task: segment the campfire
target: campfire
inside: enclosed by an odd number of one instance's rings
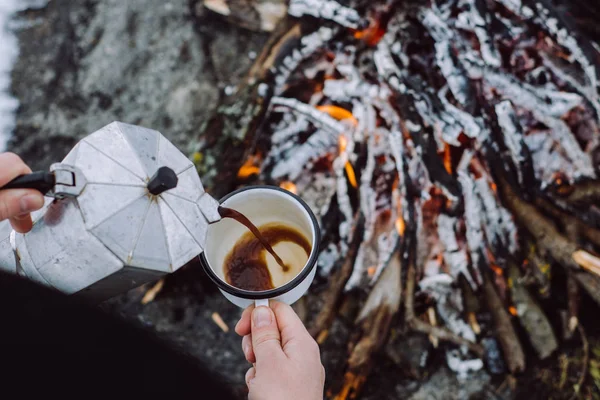
[[[519,0],[467,0],[425,3],[350,1],[344,5],[331,1],[292,0],[286,18],[280,22],[263,54],[258,57],[246,83],[218,112],[204,131],[202,144],[215,147],[214,131],[232,126],[239,130],[230,152],[215,164],[222,167],[236,165],[237,181],[273,183],[300,195],[314,210],[324,231],[318,273],[328,281],[320,313],[308,323],[312,334],[322,344],[344,296],[363,296],[342,384],[329,389],[330,397],[340,399],[356,397],[371,370],[373,356],[384,346],[393,321],[402,321],[409,329],[426,334],[435,348],[442,342],[448,367],[461,377],[486,367],[492,374],[522,372],[530,365],[523,349],[525,340],[542,360],[557,350],[561,331],[584,334],[577,316],[581,290],[600,304],[600,236],[598,167],[600,162],[598,80],[599,52],[545,2],[526,3]],[[568,297],[553,316],[539,305],[539,299],[551,296],[550,282],[554,269],[564,269]],[[560,316],[563,327],[549,322]]]

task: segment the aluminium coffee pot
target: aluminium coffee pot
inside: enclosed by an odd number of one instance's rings
[[[7,220],[0,223],[0,270],[7,270],[71,295],[80,295],[95,301],[101,301],[177,270],[202,252],[205,246],[208,225],[222,219],[218,211],[219,203],[205,192],[193,163],[158,131],[118,122],[113,122],[81,140],[60,163],[51,165],[50,172],[39,172],[19,177],[3,188],[36,188],[48,197],[43,209],[32,214],[34,225],[30,232],[22,235],[13,230]]]

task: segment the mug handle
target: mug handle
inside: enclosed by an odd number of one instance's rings
[[[258,299],[256,300],[255,301],[255,307],[264,306],[269,307],[269,300],[267,299]]]

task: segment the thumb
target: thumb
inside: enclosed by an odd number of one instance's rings
[[[284,354],[281,345],[281,337],[275,316],[273,312],[269,307],[259,306],[254,309],[252,313],[251,326],[252,344],[257,364],[260,364],[270,358],[279,357]]]

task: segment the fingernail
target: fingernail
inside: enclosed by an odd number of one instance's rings
[[[247,343],[244,347],[244,353],[247,358],[248,356],[250,351],[250,347]]]
[[[254,324],[256,328],[266,327],[270,325],[272,321],[271,311],[266,307],[262,306],[255,309],[253,313]]]
[[[20,208],[21,212],[26,213],[38,210],[43,206],[43,197],[31,194],[21,197],[20,202]]]

